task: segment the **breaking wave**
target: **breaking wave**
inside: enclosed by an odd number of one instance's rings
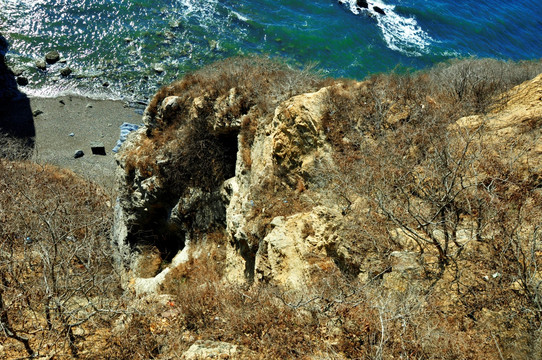
[[[338,1],[348,7],[351,12],[357,15],[365,14],[375,19],[379,28],[388,47],[393,50],[403,53],[409,56],[421,56],[430,52],[429,47],[434,41],[418,24],[415,18],[411,17],[404,17],[394,12],[395,6],[386,4],[381,1],[368,1],[368,9],[360,8],[357,4],[357,0],[340,0]],[[383,10],[386,14],[383,15],[375,11],[375,6]]]

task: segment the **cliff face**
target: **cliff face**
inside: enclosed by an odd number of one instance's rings
[[[197,255],[198,248],[207,249],[222,245],[225,279],[236,282],[276,283],[287,289],[305,290],[320,279],[335,273],[367,279],[375,275],[393,278],[388,272],[398,263],[397,269],[418,268],[433,255],[446,265],[450,252],[466,250],[457,239],[442,239],[450,230],[448,226],[412,231],[407,223],[418,219],[399,216],[379,200],[377,194],[385,185],[374,188],[372,193],[357,189],[348,163],[355,164],[362,157],[360,149],[369,152],[385,151],[373,129],[363,131],[362,115],[355,126],[362,139],[354,139],[343,128],[337,141],[336,104],[347,106],[356,94],[369,94],[368,83],[343,83],[329,84],[315,91],[276,101],[266,110],[260,103],[251,103],[242,80],[236,79],[237,83],[218,92],[201,85],[195,90],[185,83],[173,85],[157,96],[144,115],[145,126],[129,137],[117,159],[120,196],[117,206],[115,241],[126,255],[131,251],[126,245],[157,248],[163,261],[172,262],[156,280],[159,284],[182,257],[187,260],[187,248]],[[464,117],[448,125],[449,156],[455,151],[475,154],[469,163],[478,167],[476,174],[464,166],[451,170],[463,172],[461,182],[470,177],[472,185],[494,180],[494,175],[486,168],[492,156],[515,158],[515,170],[532,180],[540,176],[540,124],[542,116],[542,75],[508,91],[495,100],[499,106],[482,115]],[[360,214],[372,212],[372,220],[388,217],[391,222],[379,231],[389,231],[395,248],[386,245],[393,256],[375,260],[375,249],[370,250],[347,231],[360,219]],[[396,123],[407,120],[412,112],[440,106],[428,95],[417,106],[388,101],[383,123],[386,129],[381,137],[396,136]],[[463,244],[469,244],[480,232],[472,227],[473,213],[462,208],[457,214],[466,220],[454,223],[453,237],[463,231]],[[219,234],[222,240],[216,244],[209,240],[209,234]],[[409,155],[420,151],[420,144],[410,144]],[[421,248],[425,258],[414,256]],[[430,177],[424,169],[417,176]],[[358,231],[368,235],[364,224]],[[156,267],[150,274],[155,275],[161,271]],[[352,157],[345,165],[345,156]],[[442,246],[430,246],[442,241]]]
[[[324,191],[328,181],[321,174],[322,169],[334,167],[322,122],[328,91],[325,87],[316,92],[291,97],[266,113],[258,104],[239,112],[240,104],[247,102],[234,86],[223,94],[213,95],[205,92],[188,100],[176,95],[166,96],[152,108],[147,109],[144,119],[146,126],[130,136],[118,158],[118,176],[121,194],[117,207],[115,239],[126,255],[127,248],[122,244],[157,246],[163,258],[170,260],[179,254],[172,264],[178,264],[178,259],[185,256],[188,248],[197,253],[199,248],[215,247],[207,238],[209,233],[219,233],[222,239],[225,262],[224,276],[229,280],[240,283],[256,281],[275,282],[290,288],[304,288],[315,272],[336,267],[328,251],[337,244],[334,219],[341,211],[334,194]],[[173,134],[164,141],[154,131],[165,123],[177,121],[180,112],[184,114]],[[191,160],[183,163],[185,169],[176,169],[179,163],[173,151]],[[161,283],[171,266],[154,279]],[[188,155],[184,146],[200,153]],[[209,168],[202,168],[201,163],[211,164]],[[213,167],[216,162],[222,162],[218,168]],[[182,173],[186,179],[175,178]]]
[[[509,65],[488,61],[464,61],[412,76],[380,75],[364,81],[324,81],[271,64],[253,60],[225,61],[162,89],[152,100],[144,115],[145,126],[130,136],[117,156],[119,193],[116,210],[114,239],[122,262],[127,266],[126,281],[138,294],[165,291],[190,278],[190,271],[216,275],[221,283],[254,289],[278,289],[278,298],[289,309],[335,309],[312,320],[324,325],[326,347],[341,344],[353,358],[376,346],[399,355],[410,335],[424,354],[464,354],[463,347],[473,349],[468,359],[484,354],[532,358],[542,350],[537,328],[541,320],[542,248],[539,229],[542,216],[542,146],[542,75],[532,76],[537,67]],[[361,339],[377,324],[379,319],[377,342],[341,342],[354,333]],[[435,349],[433,344],[442,342],[431,326],[438,326],[458,340]],[[334,325],[333,315],[356,322],[354,327]],[[363,328],[369,318],[355,316],[370,312],[378,313],[375,322]],[[402,330],[391,330],[392,323]]]

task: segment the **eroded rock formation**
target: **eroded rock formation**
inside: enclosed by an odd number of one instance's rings
[[[352,188],[356,179],[342,174],[349,163],[340,163],[337,156],[350,155],[352,163],[359,160],[363,151],[378,153],[377,133],[384,138],[401,124],[410,120],[415,112],[438,111],[440,105],[429,96],[422,98],[422,104],[384,103],[378,106],[389,106],[378,128],[368,127],[367,117],[356,119],[360,140],[352,140],[347,133],[337,128],[332,100],[339,104],[344,100],[368,103],[371,95],[366,83],[309,83],[289,91],[280,90],[282,97],[263,87],[267,80],[255,80],[249,76],[239,79],[238,74],[248,71],[241,66],[230,74],[214,75],[223,80],[220,84],[204,82],[210,79],[198,74],[162,90],[149,105],[144,116],[145,125],[128,138],[117,158],[120,196],[117,205],[115,240],[125,259],[142,245],[158,248],[163,264],[147,279],[136,279],[133,284],[142,284],[136,291],[156,291],[172,269],[190,257],[222,246],[224,279],[239,283],[272,283],[288,290],[305,291],[331,274],[368,280],[381,279],[384,286],[400,291],[422,279],[427,264],[440,264],[442,270],[451,254],[476,252],[481,246],[473,217],[478,213],[459,208],[456,226],[450,236],[448,227],[414,231],[388,210],[380,197]],[[505,93],[506,101],[491,113],[463,118],[448,127],[455,132],[449,143],[460,148],[464,128],[473,133],[483,126],[483,136],[468,138],[477,144],[495,142],[495,137],[532,142],[540,133],[542,76]],[[384,245],[369,229],[370,223],[352,226],[362,221],[383,222],[390,220],[385,236],[393,245]],[[528,172],[539,166],[539,145],[529,148]],[[468,174],[480,185],[491,175],[481,172]],[[412,144],[407,153],[418,156],[420,144]],[[419,178],[427,175],[426,170],[413,169]],[[437,253],[441,242],[446,244],[446,254]],[[355,91],[367,97],[352,98]],[[210,233],[222,241],[213,243]],[[389,255],[375,257],[377,250]],[[467,153],[480,146],[469,146]]]

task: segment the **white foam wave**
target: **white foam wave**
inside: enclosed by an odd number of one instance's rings
[[[233,11],[231,11],[233,15],[234,15],[240,20],[244,22],[246,22],[250,20],[249,18],[237,12],[232,10]]]
[[[373,1],[368,1],[369,9],[362,9],[357,6],[357,0],[337,0],[341,3],[345,5],[356,15],[365,12],[369,14],[375,18],[388,47],[393,50],[401,52],[410,56],[420,56],[425,53],[429,52],[429,47],[433,40],[418,24],[415,18],[403,17],[394,12],[395,6],[386,4],[379,0]],[[387,15],[381,15],[374,11],[374,6],[381,8]]]
[[[207,28],[215,22],[217,17],[217,0],[208,0],[204,1],[198,0],[177,0],[183,10],[183,15],[185,18],[194,17],[198,18],[200,26]]]

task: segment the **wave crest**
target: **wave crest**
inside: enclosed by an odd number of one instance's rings
[[[395,6],[386,4],[380,1],[368,1],[369,9],[363,9],[357,6],[357,0],[337,0],[342,4],[348,7],[352,13],[358,15],[362,13],[366,13],[375,18],[387,45],[390,49],[401,52],[410,56],[419,56],[429,53],[429,47],[433,40],[418,24],[415,18],[411,17],[404,17],[394,12]],[[381,15],[374,10],[375,5],[384,11],[386,15]]]

